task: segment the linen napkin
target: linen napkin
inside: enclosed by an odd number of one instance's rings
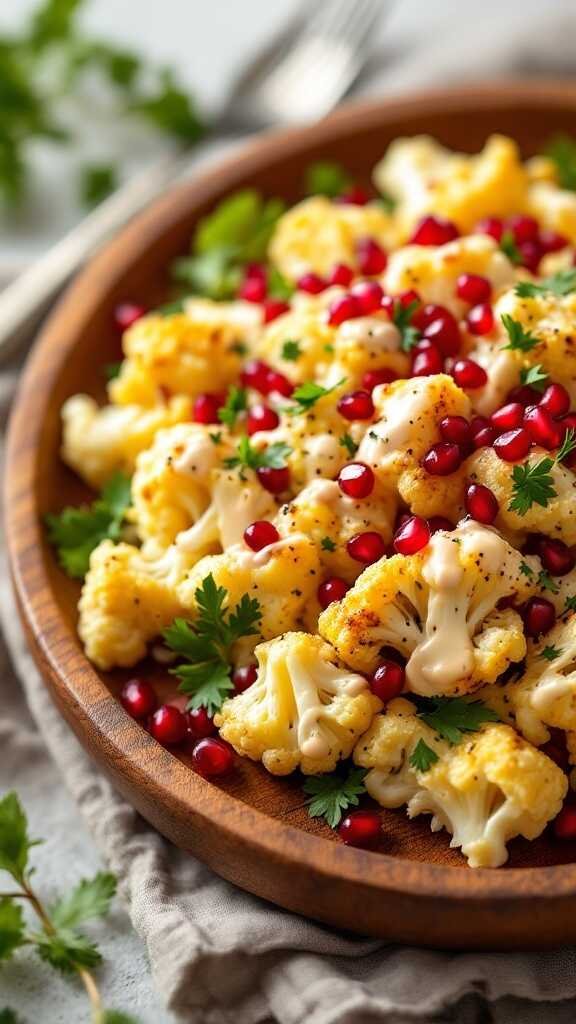
[[[118,918],[111,937],[114,966],[130,963],[113,992],[115,1003],[138,1014],[143,1024],[166,1024],[174,1018],[194,1024],[396,1024],[439,1021],[459,1024],[573,1022],[576,1010],[576,950],[522,954],[457,953],[401,948],[341,933],[276,908],[225,883],[203,865],[170,845],[144,822],[97,771],[53,707],[29,653],[16,617],[5,566],[0,579],[0,605],[4,646],[0,651],[2,698],[10,713],[0,715],[0,791],[25,782],[30,819],[53,823],[46,811],[47,781],[53,787],[58,831],[45,851],[55,862],[63,843],[75,836],[73,868],[79,875],[93,871],[94,856],[82,834],[78,810],[105,863],[118,875],[122,896],[134,928],[145,944],[157,993],[167,1009],[163,1011],[149,987],[148,971],[136,939]],[[497,35],[492,24],[474,23],[455,45],[446,31],[406,53],[386,54],[365,81],[365,92],[384,95],[413,85],[487,77],[494,74],[537,74],[572,70],[571,46],[576,20],[569,7],[559,3],[552,18],[549,5],[537,24],[524,24],[520,5],[503,12]],[[65,988],[54,999],[43,1002],[42,1024],[57,1024],[79,1019],[80,1013]],[[36,1006],[22,977],[0,977],[2,998],[18,1009]],[[15,370],[0,375],[0,398],[5,409],[15,388]],[[67,801],[53,773],[52,757],[73,800]],[[19,686],[24,688],[32,719],[17,695]],[[29,778],[32,763],[38,786]],[[104,979],[112,984],[112,968]]]

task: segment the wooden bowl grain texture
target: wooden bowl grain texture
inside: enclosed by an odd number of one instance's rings
[[[295,201],[300,195],[304,167],[319,158],[340,160],[362,180],[394,136],[428,132],[450,146],[474,152],[491,132],[500,131],[515,137],[528,156],[554,131],[576,132],[576,88],[565,84],[527,82],[430,93],[398,101],[350,106],[320,124],[263,138],[214,170],[170,192],[135,221],[78,276],[43,329],[26,368],[11,421],[6,472],[6,515],[11,565],[20,611],[37,664],[58,707],[88,752],[128,800],[165,836],[241,887],[282,906],[336,926],[405,943],[458,948],[497,948],[544,947],[576,939],[576,843],[554,844],[546,835],[534,843],[513,841],[509,867],[494,871],[471,871],[449,847],[447,834],[431,835],[427,818],[408,823],[403,812],[383,812],[384,830],[379,851],[367,852],[344,847],[326,825],[309,820],[299,779],[273,779],[259,767],[239,758],[237,772],[219,785],[209,783],[192,772],[188,756],[166,752],[125,713],[115,696],[128,672],[98,673],[86,660],[74,630],[79,586],[63,575],[46,543],[40,520],[46,512],[87,497],[87,492],[59,460],[59,408],[67,396],[82,390],[103,396],[102,365],[119,357],[119,343],[110,323],[116,303],[129,297],[150,306],[166,297],[168,286],[166,268],[173,258],[186,250],[196,220],[226,194],[245,185]],[[174,681],[152,666],[161,693],[173,696]]]

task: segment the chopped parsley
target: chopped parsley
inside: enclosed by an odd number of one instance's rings
[[[477,731],[483,723],[499,721],[498,716],[494,710],[478,700],[468,700],[461,697],[424,697],[411,694],[410,699],[417,705],[417,713],[424,723],[435,730],[441,737],[454,746],[462,740],[464,733]]]
[[[522,561],[520,564],[520,573],[528,577],[532,577],[534,575],[534,571],[527,562]]]
[[[70,577],[83,578],[88,570],[91,552],[105,539],[118,540],[131,499],[130,490],[130,480],[121,473],[116,473],[104,487],[101,496],[89,506],[67,507],[57,515],[49,515],[45,517],[50,542],[56,547],[59,562]]]
[[[281,351],[281,359],[288,361],[297,361],[303,353],[299,341],[290,339],[288,339],[283,343]]]
[[[553,646],[545,646],[538,656],[550,662],[551,662],[557,658],[562,654],[562,649],[557,648]]]
[[[229,390],[224,404],[218,411],[218,419],[230,428],[233,428],[239,415],[247,409],[247,391],[243,388],[232,386]]]
[[[504,349],[518,350],[523,352],[527,352],[534,348],[539,342],[538,338],[523,329],[521,323],[508,314],[502,314],[501,319],[502,323],[508,335],[508,342],[504,347]]]
[[[561,270],[552,275],[537,282],[522,281],[517,284],[515,288],[515,292],[518,296],[523,298],[536,296],[551,293],[559,297],[567,295],[576,290],[576,268]]]
[[[336,550],[336,545],[334,541],[330,538],[328,536],[324,536],[321,541],[321,546],[322,550],[332,552]]]
[[[349,433],[346,433],[339,437],[339,444],[346,449],[348,453],[351,457],[355,456],[358,450],[359,445],[354,441]]]
[[[571,427],[565,434],[562,444],[554,458],[546,456],[531,466],[529,462],[514,466],[512,472],[513,486],[512,499],[508,507],[508,511],[515,511],[524,516],[534,503],[546,508],[551,499],[557,496],[551,471],[555,465],[559,464],[571,454],[576,448],[576,431]]]
[[[366,791],[364,781],[366,770],[362,768],[351,767],[345,775],[340,772],[308,777],[303,788],[308,797],[309,813],[310,817],[323,817],[330,827],[334,829],[339,825],[345,810],[352,806],[358,806],[360,796],[364,795]]]
[[[528,368],[523,368],[520,373],[521,385],[529,385],[541,393],[545,390],[549,376],[547,372],[543,370],[542,364],[538,364]]]
[[[576,595],[572,595],[567,597],[565,601],[564,612],[571,611],[576,611]]]
[[[439,759],[438,755],[423,739],[419,739],[409,759],[409,763],[416,771],[423,772],[427,772]]]
[[[553,593],[559,593],[559,586],[551,575],[543,569],[539,574],[537,582],[541,589],[545,591],[549,591]]]
[[[394,301],[392,315],[392,321],[400,333],[401,337],[401,347],[403,351],[408,352],[417,344],[421,336],[421,332],[411,324],[412,317],[420,304],[416,301],[411,302],[406,306],[399,300]]]
[[[242,479],[244,469],[252,469],[267,468],[280,469],[285,467],[286,461],[292,450],[288,445],[282,442],[276,442],[270,445],[263,450],[259,450],[253,447],[247,435],[243,435],[239,440],[235,455],[224,459],[225,468],[239,468]]]
[[[296,388],[291,397],[297,403],[285,410],[289,415],[293,415],[305,413],[312,409],[318,400],[329,395],[339,388],[345,381],[344,377],[331,387],[326,388],[312,381],[307,381]]]
[[[222,432],[213,432],[208,435],[210,439],[214,445],[219,445],[222,440]]]
[[[189,696],[188,709],[205,707],[210,715],[219,710],[227,696],[234,689],[231,677],[231,650],[234,643],[241,638],[257,634],[262,615],[261,607],[257,599],[244,594],[233,610],[227,608],[228,593],[226,588],[217,586],[210,573],[195,592],[198,614],[193,624],[178,617],[163,633],[163,638],[168,647],[186,662],[169,670],[180,680],[179,691]]]

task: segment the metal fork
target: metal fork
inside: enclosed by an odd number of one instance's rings
[[[289,26],[285,28],[233,83],[227,99],[215,121],[213,133],[254,131],[271,125],[312,121],[325,115],[348,92],[367,61],[376,24],[394,0],[317,0],[312,14],[307,0]],[[185,172],[199,151],[176,150],[131,179],[98,207],[0,294],[0,362],[29,337],[64,284],[94,251]]]

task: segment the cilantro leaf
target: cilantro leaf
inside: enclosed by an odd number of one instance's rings
[[[289,415],[293,415],[305,413],[312,409],[318,400],[332,393],[346,381],[344,377],[331,387],[326,388],[312,381],[307,381],[296,388],[292,395],[296,404],[290,407],[286,410]]]
[[[217,711],[234,686],[230,678],[231,662],[231,648],[239,638],[256,634],[263,613],[258,600],[245,594],[233,609],[227,610],[228,593],[225,588],[217,586],[211,573],[202,582],[195,595],[199,615],[194,623],[190,623],[182,619],[177,619],[163,633],[164,640],[169,648],[189,663],[169,669],[180,681],[179,691],[190,695],[188,708],[206,707],[210,715]]]
[[[500,249],[513,265],[520,265],[522,262],[522,256],[517,246],[513,235],[511,231],[507,230],[503,234],[499,243],[499,247]]]
[[[537,582],[543,591],[549,591],[553,593],[559,593],[559,586],[551,575],[543,569],[539,574]]]
[[[564,269],[538,282],[523,281],[518,283],[515,288],[515,293],[521,298],[532,297],[548,293],[551,293],[557,296],[565,296],[576,290],[576,269]]]
[[[81,168],[80,195],[82,203],[87,207],[97,206],[118,187],[118,176],[116,168],[110,164],[89,164]]]
[[[302,354],[301,346],[299,341],[288,339],[283,343],[281,351],[281,359],[288,361],[297,361]]]
[[[0,961],[10,959],[15,950],[24,944],[24,922],[22,910],[12,898],[6,897],[0,899]]]
[[[411,699],[416,703],[418,716],[430,727],[434,729],[441,737],[453,745],[459,743],[463,737],[464,733],[477,731],[483,723],[498,721],[498,716],[495,711],[479,700],[469,700],[459,697],[451,698],[435,697],[431,698],[411,695]]]
[[[418,342],[421,336],[421,331],[411,324],[412,317],[420,304],[415,300],[406,306],[399,300],[394,301],[392,313],[392,321],[400,332],[401,338],[401,347],[405,352],[409,352]]]
[[[310,817],[323,817],[331,828],[336,828],[341,820],[343,812],[351,806],[357,806],[359,802],[359,797],[366,792],[364,782],[366,773],[365,769],[352,767],[344,777],[340,772],[317,776],[312,776],[307,779],[303,788],[308,797],[309,813]]]
[[[528,577],[532,577],[534,575],[534,571],[528,563],[522,561],[520,564],[520,573]]]
[[[321,195],[331,198],[336,198],[344,192],[351,182],[351,178],[342,165],[333,161],[318,161],[309,165],[305,173],[305,190],[307,195]]]
[[[359,445],[356,443],[354,441],[349,433],[346,433],[339,438],[339,444],[346,449],[348,453],[351,457],[355,456],[358,450]]]
[[[549,457],[544,457],[538,462],[532,465],[528,463],[514,466],[512,472],[513,487],[511,500],[507,510],[516,512],[523,517],[534,503],[546,508],[550,499],[554,498],[557,494],[550,471],[554,465],[554,460]]]
[[[535,336],[524,330],[521,323],[508,314],[502,314],[501,319],[503,325],[508,335],[509,342],[503,348],[525,352],[529,351],[540,342]]]
[[[265,467],[277,469],[284,468],[286,461],[292,450],[288,445],[282,442],[274,442],[263,450],[259,450],[253,447],[247,435],[243,435],[239,440],[235,456],[226,457],[223,464],[227,468],[239,468],[241,473],[246,469],[257,469]]]
[[[576,191],[576,142],[568,135],[560,133],[552,137],[545,148],[544,152],[554,163],[560,187],[572,191]]]
[[[562,654],[562,649],[557,648],[553,646],[545,646],[538,656],[550,662],[551,662],[557,658]]]
[[[423,739],[419,739],[414,750],[409,759],[410,765],[418,771],[423,772],[427,772],[439,759],[437,754]]]
[[[328,536],[324,536],[321,540],[321,546],[322,550],[332,552],[336,550],[336,545],[334,541],[330,538]]]
[[[565,601],[564,612],[571,611],[576,611],[576,595],[572,595],[567,597]]]
[[[73,928],[85,921],[95,918],[104,916],[108,913],[111,902],[116,892],[116,878],[110,873],[100,872],[91,879],[82,880],[72,891],[69,895],[59,900],[51,909],[51,918],[56,928]]]
[[[543,368],[541,364],[537,364],[528,368],[523,368],[520,373],[520,380],[522,385],[529,385],[541,393],[545,390],[549,375]]]
[[[28,864],[29,850],[37,842],[30,840],[28,833],[28,825],[26,815],[15,792],[9,792],[0,802],[0,869],[8,872],[16,880],[21,882],[24,877]]]
[[[225,403],[218,411],[218,417],[220,421],[231,428],[235,425],[238,415],[247,409],[247,391],[243,388],[232,386],[228,392]]]
[[[50,542],[56,547],[59,560],[66,572],[73,578],[82,578],[88,570],[90,554],[101,541],[107,538],[114,540],[119,539],[124,518],[130,503],[130,480],[121,473],[116,473],[104,487],[101,497],[87,507],[67,507],[57,515],[49,515],[45,517]]]

